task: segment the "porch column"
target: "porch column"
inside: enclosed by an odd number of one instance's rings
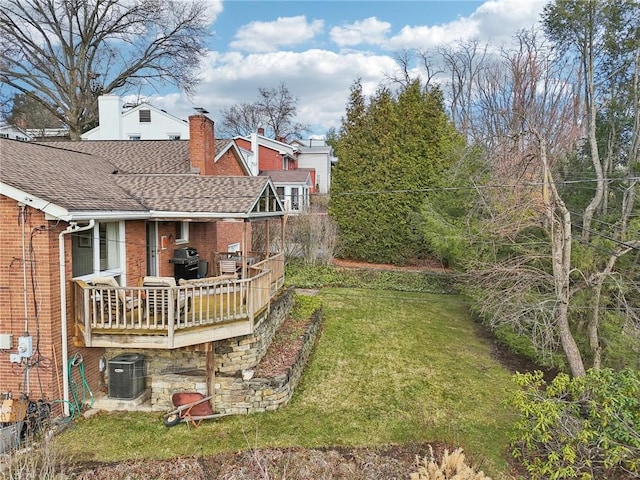
[[[246,218],[243,223],[243,229],[242,250],[243,248],[242,257],[242,278],[247,278],[247,257],[248,253],[247,240],[248,235],[247,234],[247,230],[250,223]]]

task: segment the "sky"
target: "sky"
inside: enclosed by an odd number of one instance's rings
[[[201,82],[195,94],[189,97],[175,87],[140,93],[153,105],[185,120],[198,107],[206,108],[214,122],[221,121],[221,110],[240,103],[251,103],[258,100],[258,88],[277,88],[282,82],[297,100],[296,121],[311,126],[305,137],[321,137],[332,127],[338,129],[347,104],[351,86],[357,79],[361,80],[365,94],[372,94],[383,80],[398,69],[394,57],[405,49],[426,50],[468,39],[476,39],[498,44],[511,38],[516,31],[530,27],[539,22],[545,0],[494,0],[480,1],[452,0],[372,1],[308,0],[288,1],[209,0],[212,19],[209,52],[202,65]]]

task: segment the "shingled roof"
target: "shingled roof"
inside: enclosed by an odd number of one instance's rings
[[[137,215],[141,218],[157,216],[188,217],[233,217],[248,218],[262,195],[274,197],[272,181],[263,177],[245,177],[203,176],[188,172],[179,166],[178,157],[188,167],[188,141],[105,141],[30,143],[0,139],[0,186],[5,185],[66,210],[68,219],[81,212],[86,217],[89,212],[126,212],[128,216]],[[263,212],[256,216],[280,215],[279,211]],[[215,144],[223,146],[229,141],[223,141]]]
[[[197,174],[190,169],[189,154],[189,140],[150,140],[138,141],[116,140],[97,140],[93,141],[69,142],[49,142],[45,144],[56,147],[101,156],[112,161],[120,173],[129,174]],[[227,147],[231,140],[227,139],[215,139],[215,156]]]
[[[34,143],[0,139],[0,182],[69,211],[133,211],[142,212],[147,210],[139,201],[117,185],[114,180],[116,167],[106,159],[99,157]]]
[[[268,185],[262,177],[221,177],[213,176],[165,177],[141,175],[116,176],[116,183],[121,187],[137,197],[143,204],[153,211],[171,212],[184,212],[215,215],[249,214],[257,200]]]

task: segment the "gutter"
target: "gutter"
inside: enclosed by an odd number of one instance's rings
[[[60,279],[61,324],[62,344],[63,389],[63,401],[64,415],[70,416],[69,405],[69,378],[67,365],[68,363],[68,344],[67,321],[66,283],[66,271],[64,235],[92,229],[95,224],[95,219],[90,219],[88,225],[80,227],[73,221],[68,227],[59,233],[59,257]]]

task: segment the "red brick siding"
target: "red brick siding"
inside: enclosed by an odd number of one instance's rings
[[[267,148],[263,146],[259,146],[259,158],[258,156],[259,165],[258,166],[260,171],[269,170],[283,170],[283,159],[281,154],[274,150]]]
[[[125,226],[126,258],[127,285],[131,286],[142,285],[142,280],[147,271],[146,246],[146,221],[126,221]]]
[[[59,234],[68,224],[45,220],[43,212],[26,207],[25,237],[27,258],[27,286],[28,332],[33,338],[34,355],[31,360],[33,364],[29,370],[29,385],[24,385],[24,367],[9,363],[9,354],[17,352],[18,337],[24,335],[25,326],[24,303],[25,294],[24,289],[22,242],[22,226],[19,222],[21,208],[14,200],[0,195],[0,243],[2,247],[0,251],[0,333],[13,335],[13,344],[11,350],[0,350],[0,391],[17,395],[27,391],[32,399],[43,398],[50,401],[63,398],[62,381],[63,375],[62,350],[59,257]],[[73,348],[73,284],[69,280],[71,276],[71,243],[69,235],[65,235],[65,261],[67,284],[67,322],[69,359],[77,352],[82,355],[86,380],[95,392],[99,387],[100,374],[98,370],[98,362],[103,353],[102,349]],[[31,278],[32,271],[36,292],[34,300]],[[78,369],[73,369],[72,375],[78,380]],[[37,232],[33,229],[42,226],[46,229]]]
[[[239,147],[250,151],[252,150],[252,147],[251,142],[245,139],[241,138],[239,138],[235,139],[236,142]]]
[[[217,160],[216,165],[216,175],[223,176],[246,176],[247,174],[243,167],[240,159],[232,151],[228,151],[223,154],[223,156]]]
[[[203,115],[194,115],[189,117],[190,136],[189,147],[189,153],[192,168],[199,169],[200,175],[215,175],[215,166],[214,162],[215,154],[214,129],[214,121]]]

